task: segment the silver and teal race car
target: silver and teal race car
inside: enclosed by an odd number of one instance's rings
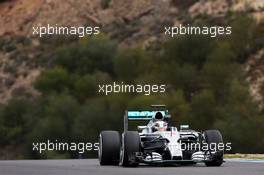
[[[171,116],[164,105],[155,105],[149,110],[126,110],[124,117],[124,131],[121,136],[117,131],[102,131],[99,136],[99,147],[98,154],[100,165],[121,165],[126,167],[137,166],[141,163],[146,164],[166,164],[170,165],[177,164],[194,164],[204,162],[208,166],[221,166],[224,161],[223,160],[224,145],[221,133],[217,130],[207,130],[203,132],[199,132],[189,129],[189,125],[181,125],[179,129],[170,125]],[[138,131],[130,131],[128,125],[129,121],[143,121],[148,122],[143,126],[138,126]]]

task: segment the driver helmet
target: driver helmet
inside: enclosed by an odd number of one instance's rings
[[[154,126],[153,124],[155,130],[158,131],[166,131],[168,127],[168,124],[166,122],[162,121],[158,121],[154,122]]]

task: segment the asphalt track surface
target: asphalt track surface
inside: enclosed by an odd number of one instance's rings
[[[0,161],[0,175],[264,175],[264,161],[233,160],[227,160],[222,167],[207,167],[203,164],[199,164],[192,166],[181,166],[165,167],[147,166],[143,165],[136,168],[124,168],[120,166],[100,166],[96,159],[85,159],[81,160],[29,160],[7,161]]]

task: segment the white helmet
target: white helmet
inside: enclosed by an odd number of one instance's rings
[[[154,122],[153,126],[156,131],[166,131],[168,127],[168,124],[166,122],[162,121],[157,121],[155,122]]]

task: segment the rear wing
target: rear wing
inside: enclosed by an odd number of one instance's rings
[[[128,122],[131,121],[139,121],[152,120],[157,112],[160,112],[164,117],[165,118],[170,118],[170,116],[168,112],[168,110],[164,109],[154,109],[150,110],[127,110],[125,111],[124,120],[124,131],[127,131],[128,129]]]

